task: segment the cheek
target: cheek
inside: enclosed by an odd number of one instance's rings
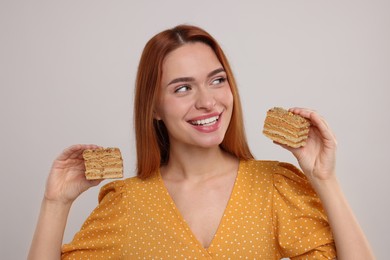
[[[233,95],[231,91],[230,87],[226,88],[225,87],[224,91],[220,92],[219,99],[225,106],[230,107],[232,108],[233,104]]]
[[[174,99],[166,99],[161,101],[159,106],[158,107],[158,113],[163,121],[165,122],[169,121],[170,118],[175,118],[180,117],[180,114],[183,109],[183,107],[182,109],[183,104]]]

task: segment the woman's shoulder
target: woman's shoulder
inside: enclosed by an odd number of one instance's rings
[[[124,179],[112,181],[106,184],[100,189],[99,198],[99,202],[105,197],[109,195],[113,195],[117,196],[121,195],[125,195],[125,196],[130,193],[136,193],[140,191],[140,190],[144,190],[153,189],[153,187],[156,182],[156,177],[150,177],[146,179],[142,179],[136,176],[135,176]]]
[[[125,179],[112,181],[102,186],[99,193],[99,202],[104,198],[110,195],[110,196],[115,194],[116,196],[121,195],[123,195],[123,193],[128,193],[141,188],[143,187],[144,188],[147,183],[150,182],[150,179],[144,180],[136,176],[132,176],[134,177],[129,177]]]
[[[309,181],[301,170],[292,164],[287,162],[254,160],[250,160],[248,161],[242,161],[240,168],[242,179],[244,179],[249,185],[259,187],[264,190],[264,189],[271,189],[277,201],[288,199],[291,205],[299,201],[309,200],[318,203],[318,199],[316,194]]]
[[[240,161],[240,170],[251,175],[256,176],[261,176],[274,179],[288,179],[295,182],[302,183],[307,183],[307,179],[301,170],[294,165],[290,163],[286,162],[275,161],[269,160],[252,160]]]

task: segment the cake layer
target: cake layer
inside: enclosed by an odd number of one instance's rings
[[[287,130],[290,130],[291,133],[305,129],[308,129],[308,126],[309,125],[300,123],[298,125],[296,122],[292,122],[288,121],[288,118],[278,117],[274,115],[270,114],[272,115],[266,117],[265,124],[276,125],[282,127]]]
[[[86,170],[85,172],[86,178],[90,180],[94,179],[113,178],[123,178],[123,162],[121,154],[119,148],[107,148],[105,149],[88,149],[83,152],[83,157],[85,161],[85,166]]]
[[[293,137],[298,137],[307,135],[309,131],[309,128],[292,128],[288,126],[290,125],[284,124],[270,123],[266,121],[264,125],[264,129],[275,132],[280,132],[286,135],[289,135]]]
[[[267,111],[267,115],[266,120],[271,120],[275,119],[279,121],[278,125],[280,121],[285,122],[293,127],[298,128],[307,128],[310,126],[310,122],[306,119],[301,116],[294,114],[291,112],[282,108],[279,107],[275,107]]]
[[[271,134],[264,132],[264,135],[273,140],[277,142],[278,143],[283,144],[289,146],[293,148],[298,148],[303,146],[306,145],[306,138],[303,140],[297,142],[295,141],[291,141],[287,139],[283,136],[282,136],[275,134]]]
[[[271,136],[276,135],[281,137],[291,142],[297,143],[303,141],[307,139],[307,135],[303,135],[297,136],[284,133],[286,132],[275,130],[265,128],[263,131],[263,133],[267,136]]]
[[[298,115],[292,113],[282,108],[276,107],[267,111],[267,115],[264,123],[263,130],[263,134],[269,138],[279,143],[287,145],[296,148],[303,146],[306,144],[305,140],[307,139],[309,131],[310,121]]]
[[[104,172],[91,172],[86,175],[86,178],[89,180],[106,179],[111,179],[122,178],[123,176],[122,174],[117,171],[111,172],[104,171],[106,172],[102,173]]]

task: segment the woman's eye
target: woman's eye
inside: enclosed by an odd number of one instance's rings
[[[220,77],[212,81],[212,85],[215,85],[220,84],[226,81],[226,78],[224,77]]]
[[[188,85],[182,85],[184,86],[179,86],[179,87],[175,89],[175,93],[182,93],[187,91],[191,89],[190,88]]]

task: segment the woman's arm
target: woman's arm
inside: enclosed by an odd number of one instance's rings
[[[61,251],[62,241],[67,219],[71,204],[65,204],[54,202],[44,199],[43,199],[39,216],[38,221],[29,253],[28,259],[61,259]]]
[[[54,162],[47,181],[46,188],[36,228],[28,257],[29,260],[38,259],[60,259],[61,255],[61,249],[63,236],[68,216],[72,203],[79,195],[90,187],[98,185],[101,181],[87,181],[84,174],[85,170],[84,163],[82,156],[82,152],[86,149],[93,149],[99,147],[95,145],[74,145],[63,151],[58,158]]]
[[[313,181],[311,182],[319,197],[327,214],[329,223],[334,237],[338,259],[362,259],[366,260],[375,258],[368,242],[344,195],[336,178],[319,181]]]
[[[354,215],[339,185],[335,172],[337,140],[326,121],[315,112],[307,109],[298,108],[290,109],[291,112],[301,115],[306,118],[310,119],[312,125],[309,133],[309,137],[305,146],[300,148],[292,148],[282,145],[285,148],[292,152],[297,159],[300,166],[320,198],[328,217],[328,220],[334,236],[338,259],[375,259],[369,244]]]

